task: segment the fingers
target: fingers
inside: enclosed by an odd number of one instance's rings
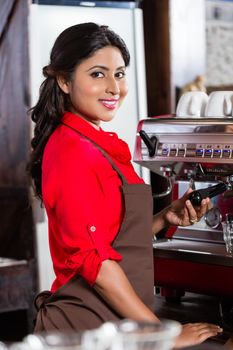
[[[208,211],[210,206],[211,206],[211,202],[209,198],[206,198],[202,200],[201,205],[199,210],[197,210],[197,218],[199,219]]]
[[[182,331],[176,342],[176,348],[179,348],[187,346],[191,346],[199,344],[209,338],[217,335],[222,332],[222,328],[216,325],[207,323],[189,323],[191,324],[187,324],[182,327]]]
[[[191,203],[190,200],[186,200],[186,202],[185,203],[188,210],[190,224],[193,224],[199,221],[203,216],[209,209],[211,205],[210,199],[208,198],[202,199],[201,206],[197,208],[197,207],[194,208]]]
[[[216,325],[205,323],[204,324],[200,324],[196,326],[194,325],[193,333],[194,331],[196,334],[196,338],[198,343],[201,343],[207,339],[211,337],[216,336],[221,333],[222,333],[222,328]]]
[[[209,332],[220,333],[222,332],[222,328],[217,325],[209,323],[189,323],[184,325],[183,328],[188,328],[201,333]]]
[[[193,224],[198,221],[198,218],[196,210],[195,210],[190,201],[191,200],[187,200],[186,202],[186,206],[188,210],[189,220],[191,224]]]

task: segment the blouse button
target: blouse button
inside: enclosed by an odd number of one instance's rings
[[[95,232],[96,231],[96,227],[95,226],[91,226],[90,229],[91,232]]]

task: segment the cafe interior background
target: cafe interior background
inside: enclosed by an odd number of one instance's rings
[[[117,20],[112,22],[113,30],[117,24],[119,11],[130,11],[130,20],[133,24],[127,42],[133,53],[133,65],[129,75],[133,81],[132,86],[133,94],[128,99],[135,99],[135,118],[132,122],[127,106],[122,110],[127,117],[124,121],[124,128],[120,122],[109,126],[128,142],[133,153],[137,124],[140,119],[152,116],[175,113],[177,102],[183,91],[200,90],[210,92],[218,90],[233,90],[233,1],[217,0],[166,0],[118,1],[61,1],[52,1],[0,0],[0,161],[0,302],[0,340],[15,341],[32,331],[34,314],[33,307],[33,298],[39,290],[49,289],[54,276],[48,249],[46,214],[34,197],[29,184],[25,170],[30,150],[30,140],[32,127],[27,111],[35,102],[41,80],[38,70],[47,58],[51,39],[49,26],[54,26],[58,32],[56,13],[62,2],[62,7],[59,16],[66,15],[68,25],[70,15],[73,22],[77,19],[70,13],[76,11],[78,22],[91,13],[91,20],[104,24],[103,20],[110,9]],[[163,180],[157,176],[134,165],[147,182],[156,182],[156,192],[158,180],[163,188]],[[167,204],[166,198],[155,203],[155,212]],[[48,42],[45,41],[48,32]]]

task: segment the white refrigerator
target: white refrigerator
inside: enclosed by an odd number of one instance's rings
[[[30,3],[29,20],[29,45],[30,69],[31,105],[34,106],[38,98],[40,84],[43,80],[42,71],[42,67],[48,64],[49,60],[50,51],[57,36],[66,28],[77,23],[90,22],[107,25],[122,37],[126,43],[131,55],[131,60],[130,65],[127,71],[127,77],[129,85],[129,92],[127,97],[113,121],[101,125],[103,129],[116,132],[123,139],[127,142],[133,154],[137,125],[139,120],[147,116],[146,84],[145,69],[143,22],[143,17],[142,10],[138,6],[138,1],[86,1],[64,0],[38,0]],[[54,275],[48,273],[51,269],[47,266],[51,264],[49,258],[49,254],[46,250],[48,246],[47,239],[47,225],[46,221],[37,224],[37,228],[40,286],[41,289],[49,289]],[[138,165],[134,164],[135,170],[143,177],[146,182],[149,182],[149,173],[145,170],[141,169]]]

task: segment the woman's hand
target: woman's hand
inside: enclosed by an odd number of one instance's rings
[[[175,344],[175,348],[179,348],[196,345],[201,343],[207,339],[211,337],[215,336],[222,332],[222,328],[216,325],[207,323],[191,323],[183,325],[181,333],[178,337]]]
[[[199,221],[206,212],[210,209],[211,205],[210,199],[208,198],[203,199],[200,206],[194,208],[191,203],[188,199],[189,194],[193,191],[190,187],[184,195],[180,198],[171,203],[171,204],[164,212],[164,218],[165,222],[169,225],[182,226],[188,226],[193,224]]]

